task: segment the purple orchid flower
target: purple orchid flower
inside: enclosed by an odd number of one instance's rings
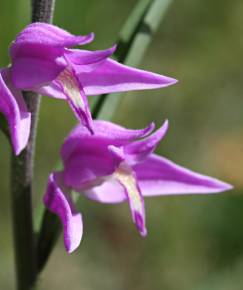
[[[158,130],[151,134],[154,128],[153,123],[143,130],[130,130],[106,121],[94,121],[94,135],[90,134],[87,128],[78,125],[69,135],[62,146],[61,153],[64,169],[50,174],[47,189],[44,198],[44,203],[49,210],[58,215],[63,225],[65,248],[69,254],[79,246],[82,237],[83,227],[81,214],[75,210],[71,196],[71,191],[73,190],[82,194],[88,198],[103,203],[118,203],[124,201],[128,201],[134,223],[142,236],[147,234],[145,223],[144,197],[149,196],[180,194],[199,194],[220,192],[231,189],[231,185],[210,177],[193,172],[153,153],[156,147],[165,135],[168,127],[167,120]]]
[[[17,155],[25,146],[29,135],[30,116],[27,110],[20,92],[22,90],[32,91],[56,98],[66,99],[74,112],[83,125],[93,132],[91,116],[86,95],[95,95],[107,93],[157,88],[168,86],[173,84],[177,81],[171,78],[141,70],[125,66],[109,58],[115,50],[115,46],[106,50],[100,51],[90,51],[70,48],[77,45],[83,45],[91,42],[95,38],[92,33],[85,36],[75,36],[64,30],[53,25],[42,23],[35,23],[29,25],[18,35],[10,47],[10,52],[12,63],[11,68],[3,69],[0,73],[0,112],[4,114],[9,124],[14,150]]]

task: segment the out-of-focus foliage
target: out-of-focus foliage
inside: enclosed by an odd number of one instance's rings
[[[152,120],[159,124],[167,117],[170,121],[170,129],[168,135],[159,148],[160,153],[183,165],[207,174],[212,175],[234,184],[236,189],[232,192],[214,196],[161,197],[147,200],[146,205],[149,236],[142,240],[137,233],[131,221],[129,210],[126,204],[114,206],[102,205],[80,198],[79,207],[83,214],[85,228],[83,241],[77,252],[70,256],[65,253],[61,239],[41,277],[39,288],[47,290],[51,289],[66,290],[69,286],[74,290],[84,289],[115,290],[161,290],[241,290],[243,283],[243,180],[242,176],[243,166],[243,100],[242,96],[243,88],[242,78],[243,72],[243,49],[242,26],[243,4],[241,0],[230,1],[208,0],[182,0],[173,2],[153,41],[148,53],[140,67],[177,77],[181,82],[176,86],[159,90],[125,94],[121,105],[114,121],[130,127],[142,127]],[[96,32],[96,41],[88,48],[99,49],[109,47],[114,42],[121,27],[136,1],[99,0],[58,0],[54,23],[76,33],[86,33],[92,31]],[[75,123],[73,115],[62,101],[43,98],[37,146],[36,181],[35,185],[36,193],[34,200],[36,207],[41,199],[49,171],[53,168],[58,158],[59,147],[64,137]],[[8,145],[4,136],[0,133],[0,192],[0,289],[14,289],[13,261],[8,180],[9,166]],[[2,0],[0,12],[0,66],[6,66],[9,60],[7,53],[8,45],[15,35],[29,20],[29,11],[28,0]]]

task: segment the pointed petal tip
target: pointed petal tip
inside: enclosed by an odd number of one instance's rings
[[[18,147],[14,146],[13,151],[16,156],[20,155],[20,154],[23,150],[25,147],[25,146]]]
[[[70,245],[66,245],[64,242],[65,249],[68,255],[69,254],[70,255],[77,250],[79,246],[81,241],[79,243]]]
[[[139,230],[140,235],[142,238],[146,238],[148,234],[147,228],[145,226],[143,229]]]
[[[70,255],[75,252],[78,248],[80,244],[81,240],[80,238],[80,241],[76,243],[73,243],[69,245],[65,243],[65,240],[64,242],[64,246],[66,251],[68,255]]]
[[[110,54],[112,54],[116,51],[117,47],[117,45],[115,42],[110,49],[110,50],[112,53]]]
[[[82,223],[82,216],[81,214],[77,214],[73,217],[73,221],[72,222],[74,226],[73,226],[71,238],[68,236],[64,237],[64,245],[66,250],[68,254],[72,254],[79,246],[81,242],[83,233],[83,228],[80,228],[80,224]]]
[[[155,73],[158,84],[158,86],[154,88],[160,88],[169,86],[174,85],[179,82],[177,79],[170,77],[162,75]]]
[[[165,119],[160,128],[161,130],[162,128],[164,132],[165,130],[164,134],[168,131],[169,127],[169,120],[167,119]]]
[[[138,139],[147,137],[147,136],[153,132],[156,126],[154,122],[151,122],[148,126],[143,129],[139,130],[144,133],[142,135],[138,137]]]
[[[127,156],[129,160],[131,163],[135,162],[135,163],[139,162],[144,159],[155,150],[157,146],[165,136],[167,132],[169,124],[168,120],[166,119],[162,125],[155,131],[150,135],[148,137],[148,134],[143,136],[144,139],[140,140],[138,140],[132,143],[125,146],[125,151],[128,155]],[[154,127],[154,123],[150,123],[152,124],[146,128],[150,128],[150,129]],[[151,133],[151,130],[147,132]]]
[[[165,119],[165,120],[159,128],[151,135],[147,138],[147,140],[145,139],[146,142],[152,146],[152,147],[157,146],[158,142],[160,142],[165,136],[167,132],[169,127],[169,123],[168,119]]]
[[[101,55],[102,55],[101,61],[103,57],[103,60],[109,57],[115,52],[117,48],[117,44],[113,44],[112,46],[107,49],[99,51],[96,51],[102,53]]]
[[[170,78],[170,81],[171,85],[179,83],[179,80],[172,78]]]
[[[95,135],[95,133],[93,129],[92,128],[88,128],[89,131],[91,135]]]
[[[205,193],[219,193],[228,191],[233,189],[234,187],[230,184],[226,182],[220,180],[216,178],[207,176],[204,176],[205,180],[209,181],[205,189]]]
[[[160,141],[164,138],[169,128],[169,120],[167,119],[165,119],[164,123],[162,123],[161,127],[157,130],[161,133],[159,134],[160,136]]]
[[[155,128],[155,124],[156,123],[152,122],[147,126],[146,130],[147,128],[146,135],[151,133]]]
[[[89,107],[87,106],[85,111],[81,111],[79,115],[78,116],[79,119],[82,125],[87,128],[87,129],[91,135],[95,135],[95,131],[94,124],[91,114],[90,110],[89,112]]]
[[[18,156],[26,147],[28,143],[29,138],[29,134],[31,125],[31,114],[29,113],[22,114],[22,116],[21,125],[19,129],[19,133],[20,135],[18,139],[17,136],[13,139],[13,146],[15,155]]]
[[[145,220],[144,216],[142,216],[139,212],[135,211],[134,214],[134,221],[137,228],[137,229],[142,237],[146,237],[147,235],[147,230],[145,224]]]
[[[169,125],[169,120],[167,119],[165,119],[163,124],[165,125],[165,123],[168,128]]]
[[[96,33],[92,32],[90,33],[85,36],[80,36],[80,40],[82,40],[81,43],[81,45],[83,45],[91,43],[95,38],[95,34]]]
[[[83,125],[87,128],[87,129],[91,135],[95,135],[95,133],[93,123],[91,119],[91,122],[86,122],[88,123]]]
[[[234,189],[234,186],[228,183],[222,181],[216,180],[215,183],[215,192],[218,193],[228,191]]]
[[[93,32],[89,33],[87,36],[91,37],[89,38],[93,40],[94,40],[95,36],[95,33]]]
[[[65,246],[65,248],[68,255],[69,253],[69,255],[73,253],[75,250],[76,249],[72,249]]]
[[[147,234],[147,229],[143,230],[145,231],[140,232],[140,234],[142,238],[146,238],[148,233]]]

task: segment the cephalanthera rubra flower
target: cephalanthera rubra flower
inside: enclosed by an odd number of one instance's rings
[[[10,46],[11,66],[0,73],[0,110],[5,116],[9,124],[12,141],[15,153],[18,154],[26,145],[29,134],[30,116],[26,107],[23,103],[23,99],[20,90],[37,92],[52,97],[62,99],[66,99],[75,114],[82,124],[88,128],[91,133],[93,133],[92,119],[86,96],[107,93],[158,88],[173,84],[177,81],[172,78],[126,66],[119,63],[109,58],[115,50],[115,46],[106,50],[98,51],[92,51],[77,49],[72,49],[73,46],[86,44],[92,41],[94,37],[92,33],[85,36],[76,36],[56,26],[44,23],[34,23],[29,25],[21,32],[17,36]]]
[[[199,194],[220,192],[231,189],[230,185],[214,178],[199,174],[180,166],[165,158],[153,153],[156,147],[166,133],[168,126],[167,120],[156,132],[151,133],[154,128],[153,124],[142,130],[130,130],[106,121],[94,121],[94,135],[90,134],[87,128],[78,125],[66,139],[62,147],[61,152],[64,167],[62,171],[50,173],[47,189],[44,198],[44,203],[48,209],[59,216],[63,225],[64,233],[64,242],[66,249],[69,253],[73,251],[78,247],[82,237],[83,229],[82,216],[75,210],[71,196],[72,190],[80,193],[93,200],[103,203],[117,203],[128,200],[133,221],[142,236],[147,234],[145,223],[144,197],[177,194]]]

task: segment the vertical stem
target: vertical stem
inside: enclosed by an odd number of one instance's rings
[[[31,126],[30,137],[27,146],[19,156],[12,154],[11,167],[11,177],[10,182],[12,197],[12,211],[13,229],[15,253],[16,274],[18,290],[33,290],[37,277],[37,267],[35,241],[33,226],[32,211],[32,185],[35,145],[36,133],[38,118],[40,103],[40,96],[31,92],[24,92],[26,103],[31,113]],[[32,22],[37,22],[35,21],[51,23],[54,7],[54,0],[32,0]]]
[[[52,21],[55,4],[55,0],[32,0],[32,22],[42,22],[51,23]]]

